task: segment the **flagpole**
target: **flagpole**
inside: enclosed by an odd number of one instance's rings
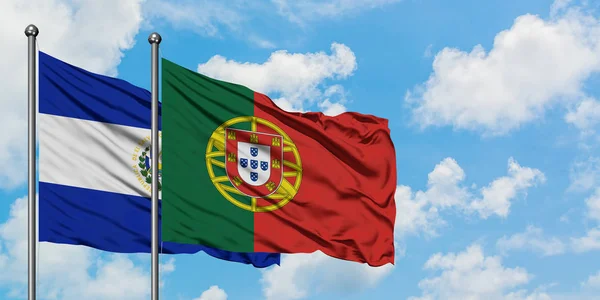
[[[151,240],[151,281],[152,279],[151,288],[152,289],[151,296],[151,300],[158,300],[159,290],[159,263],[158,248],[159,244],[158,225],[158,166],[159,154],[158,121],[158,55],[159,45],[162,39],[158,33],[153,33],[149,36],[148,40],[151,45],[151,110],[152,114],[151,121],[151,175],[151,223],[152,227],[151,232],[152,237]]]
[[[28,300],[36,300],[36,262],[37,222],[36,199],[36,110],[36,54],[36,38],[39,32],[38,28],[32,24],[25,28],[25,34],[28,39]]]

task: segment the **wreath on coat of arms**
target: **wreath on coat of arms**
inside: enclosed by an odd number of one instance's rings
[[[150,151],[150,147],[146,147],[139,157],[139,162],[138,166],[140,167],[140,173],[145,179],[145,183],[152,184],[152,180],[151,159],[149,155]],[[161,191],[162,187],[161,181],[162,177],[162,172],[160,163],[159,161],[158,170],[158,190]],[[159,153],[160,158],[161,153]]]

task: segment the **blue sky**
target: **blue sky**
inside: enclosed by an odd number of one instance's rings
[[[26,285],[25,203],[16,199],[26,196],[25,170],[26,46],[23,30],[30,22],[40,27],[39,46],[42,51],[89,70],[122,78],[142,87],[150,88],[150,48],[146,38],[153,30],[162,34],[162,56],[186,67],[222,79],[238,82],[269,95],[284,109],[336,114],[345,110],[388,117],[396,149],[398,174],[396,238],[398,256],[395,267],[370,268],[356,263],[334,260],[319,253],[283,256],[282,266],[261,270],[212,258],[202,253],[163,258],[162,299],[282,299],[592,299],[600,293],[600,158],[597,129],[600,122],[599,82],[600,62],[600,9],[594,1],[537,0],[525,1],[360,0],[254,1],[233,0],[226,6],[219,1],[110,0],[91,2],[29,0],[30,6],[11,0],[0,3],[0,34],[3,39],[0,86],[4,90],[0,126],[6,128],[0,147],[0,271],[0,299],[24,298]],[[46,299],[149,299],[149,255],[113,255],[81,247],[41,244],[40,249],[40,293]]]

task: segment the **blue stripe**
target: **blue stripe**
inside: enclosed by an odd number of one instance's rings
[[[151,129],[151,93],[147,90],[136,86],[124,80],[92,73],[81,68],[69,64],[40,51],[39,56],[39,112],[41,113],[93,121]],[[161,121],[159,117],[159,130],[162,128]],[[159,116],[161,113],[159,101]]]
[[[77,245],[83,245],[106,251],[122,253],[151,253],[151,202],[149,198],[93,190],[39,182],[39,238],[41,242],[48,242]],[[171,254],[185,253],[189,254],[201,251],[219,259],[253,265],[260,268],[267,267],[280,262],[280,255],[273,253],[240,253],[224,251],[204,246],[164,242],[162,246],[162,253]]]

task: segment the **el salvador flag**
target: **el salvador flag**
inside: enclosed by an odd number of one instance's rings
[[[146,90],[119,79],[95,74],[61,61],[39,51],[39,115],[38,119],[39,145],[39,240],[47,242],[89,246],[100,250],[123,253],[149,253],[151,248],[151,214],[150,185],[146,183],[146,177],[143,152],[150,143],[151,93]],[[236,253],[203,246],[164,242],[158,247],[161,253],[171,254],[204,252],[219,259],[249,264],[259,267],[266,267],[280,262],[280,253]],[[159,109],[159,131],[161,122]],[[212,227],[205,230],[219,230]]]

